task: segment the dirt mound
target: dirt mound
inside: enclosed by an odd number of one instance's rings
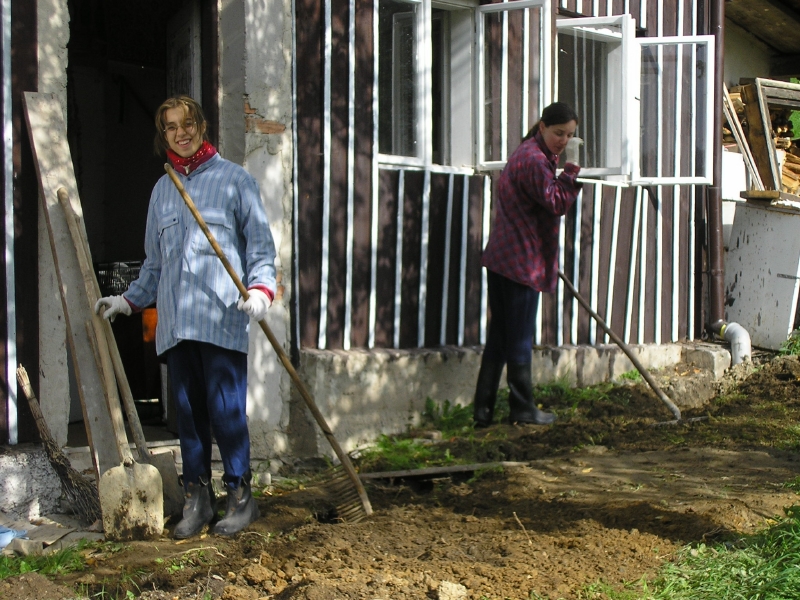
[[[111,597],[124,598],[128,592],[148,600],[200,598],[301,600],[351,599],[490,598],[528,599],[532,596],[574,598],[587,586],[601,582],[614,587],[651,577],[687,543],[733,540],[770,524],[798,499],[788,482],[798,477],[800,436],[792,427],[800,416],[800,362],[795,358],[771,358],[760,363],[733,368],[723,382],[714,382],[716,398],[701,407],[685,409],[684,416],[704,419],[677,425],[657,426],[673,416],[642,382],[612,389],[604,396],[577,407],[555,406],[560,420],[552,427],[499,425],[439,443],[457,457],[467,453],[477,462],[516,461],[519,465],[432,477],[370,480],[366,486],[376,514],[359,524],[326,523],[336,500],[324,489],[270,490],[260,498],[262,518],[234,539],[208,536],[180,543],[168,539],[130,544],[121,551],[94,557],[92,571],[56,579],[59,585],[77,586],[87,598],[103,590]],[[691,389],[684,382],[697,375],[685,367],[658,374],[675,389]],[[15,587],[2,589],[3,598],[19,600]]]

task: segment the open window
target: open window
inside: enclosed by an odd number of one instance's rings
[[[380,163],[412,167],[435,165],[471,168],[473,163],[472,147],[473,97],[474,2],[467,0],[380,0],[378,4],[378,149]]]
[[[557,70],[555,98],[573,105],[581,119],[576,135],[584,140],[580,154],[581,176],[619,180],[635,185],[652,184],[708,184],[712,183],[714,73],[714,36],[690,36],[655,38],[636,38],[633,18],[628,14],[611,17],[561,19],[557,21]]]
[[[561,19],[557,21],[557,63],[556,98],[573,106],[579,115],[580,123],[575,135],[585,141],[580,147],[580,163],[582,167],[582,176],[593,177],[613,175],[622,176],[630,172],[630,147],[627,139],[634,130],[627,122],[629,97],[625,84],[631,80],[631,44],[634,37],[634,20],[627,14],[613,17],[595,18]]]
[[[482,5],[477,10],[476,68],[477,76],[476,153],[477,167],[483,170],[501,169],[510,155],[530,128],[550,97],[549,85],[551,33],[550,2],[546,0],[519,0],[519,1]]]

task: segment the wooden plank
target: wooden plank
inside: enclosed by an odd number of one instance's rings
[[[39,181],[40,195],[56,270],[67,330],[67,339],[70,349],[82,407],[85,427],[92,452],[93,464],[98,478],[109,469],[119,465],[119,453],[104,393],[103,380],[96,362],[85,323],[93,318],[76,254],[63,210],[58,201],[57,190],[63,186],[71,199],[78,199],[77,185],[67,140],[66,123],[56,95],[25,92],[25,114]],[[78,215],[82,215],[80,205],[73,204],[73,209]]]
[[[797,202],[800,200],[800,196],[776,190],[751,190],[740,192],[740,197],[746,200],[763,201],[784,201]]]
[[[764,121],[762,120],[761,99],[754,85],[744,85],[742,89],[743,100],[745,104],[745,113],[748,124],[748,131],[747,138],[755,162],[765,189],[777,189],[779,185],[773,172],[770,154],[775,154],[772,150],[769,129],[765,129]]]
[[[454,473],[460,473],[499,468],[529,466],[528,462],[501,461],[497,462],[481,463],[461,465],[452,465],[446,466],[394,471],[365,473],[360,473],[359,478],[363,480],[376,479],[391,479],[411,477],[433,477],[443,475],[448,475]]]
[[[728,91],[727,85],[723,84],[723,108],[726,119],[731,126],[732,133],[743,156],[749,174],[757,190],[763,190],[764,186],[749,145],[747,141],[739,119]]]

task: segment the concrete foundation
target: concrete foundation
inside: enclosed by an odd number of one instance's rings
[[[0,512],[17,519],[32,520],[44,515],[57,512],[61,493],[61,484],[41,445],[22,444],[14,447],[3,446],[0,456],[0,473],[4,474],[0,482]]]
[[[435,349],[403,350],[302,351],[298,372],[339,443],[348,452],[374,441],[379,435],[399,433],[419,424],[428,398],[441,406],[446,400],[452,405],[470,405],[473,399],[474,388],[481,360],[481,347],[463,348],[448,347]],[[40,446],[16,447],[0,457],[0,472],[9,474],[0,485],[0,510],[25,517],[38,516],[56,508],[60,494],[60,483]],[[275,421],[270,438],[287,439],[287,447],[260,443],[261,429],[251,430],[252,466],[258,482],[264,483],[283,466],[305,459],[324,457],[335,458],[335,453],[293,386],[288,418]],[[545,383],[562,382],[573,387],[584,387],[618,379],[636,368],[618,346],[593,346],[536,347],[533,353],[532,371],[534,382]],[[683,362],[707,372],[710,380],[719,379],[730,365],[730,352],[717,344],[690,343],[631,347],[632,352],[649,371],[664,369]],[[84,472],[92,472],[89,448],[68,448],[66,453],[75,469]],[[182,464],[179,447],[153,443],[154,451],[173,451],[180,473]],[[679,390],[665,390],[680,408],[689,408]],[[216,474],[222,475],[219,454],[215,447],[212,465]]]

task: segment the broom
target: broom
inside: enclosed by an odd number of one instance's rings
[[[372,507],[362,483],[355,470],[349,457],[342,449],[306,387],[295,370],[288,356],[281,346],[264,319],[261,319],[259,325],[269,340],[278,357],[292,379],[310,411],[339,459],[346,476],[337,477],[335,483],[341,500],[337,506],[337,514],[341,520],[358,521],[372,514]],[[233,268],[171,166],[167,162],[164,167],[183,199],[240,293],[246,301],[249,297],[248,291]],[[350,484],[343,488],[342,483],[349,480]]]
[[[17,369],[17,378],[27,400],[38,429],[39,434],[50,463],[58,476],[61,483],[62,490],[76,512],[85,522],[92,524],[101,519],[102,515],[97,487],[90,482],[71,466],[68,459],[59,448],[53,438],[41,411],[38,401],[34,393],[27,372],[21,364]]]

